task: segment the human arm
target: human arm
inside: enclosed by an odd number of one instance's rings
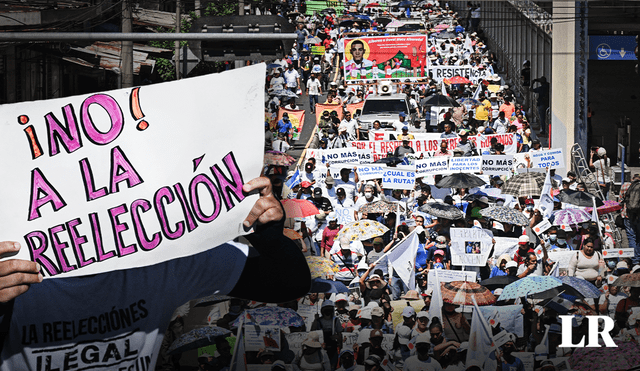
[[[40,267],[38,263],[24,260],[12,259],[0,262],[0,303],[7,303],[28,290],[31,284],[40,283],[44,277],[39,273]],[[10,241],[0,242],[0,256],[4,256],[11,253],[16,253],[21,247],[18,242]]]
[[[571,260],[570,258],[568,269],[568,273],[567,275],[571,277],[575,277],[575,274],[577,266],[577,260],[579,252],[577,253],[572,255]]]

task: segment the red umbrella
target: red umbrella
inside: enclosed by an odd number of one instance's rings
[[[449,80],[450,82],[450,84],[468,84],[472,82],[468,79],[464,77],[460,76],[455,76]]]
[[[281,201],[283,206],[287,217],[290,218],[301,217],[305,217],[319,214],[320,213],[316,206],[311,202],[307,200],[297,199],[286,199]]]
[[[293,157],[281,152],[275,151],[267,151],[264,155],[264,164],[268,165],[289,166],[296,161]]]
[[[451,282],[441,283],[441,293],[443,302],[458,305],[473,305],[472,297],[475,297],[476,301],[479,306],[495,304],[496,300],[495,296],[485,287],[474,282],[460,281],[453,281]]]
[[[365,6],[365,8],[379,7],[380,5],[380,4],[376,2],[377,3],[371,3]]]
[[[615,201],[609,200],[605,200],[603,201],[604,205],[597,208],[597,211],[599,215],[608,214],[622,209],[622,205]],[[586,212],[591,213],[593,209],[592,207],[588,207],[584,209]]]

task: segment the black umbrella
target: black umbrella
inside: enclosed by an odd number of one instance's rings
[[[509,284],[514,282],[520,279],[516,276],[505,275],[501,276],[495,276],[491,278],[480,281],[480,285],[484,286],[491,290],[494,290],[498,288],[503,288]]]
[[[455,173],[441,179],[436,185],[439,188],[472,188],[481,186],[486,184],[482,179],[472,174],[462,173]]]
[[[593,207],[593,198],[595,197],[596,203],[596,208],[604,205],[603,201],[599,198],[590,193],[581,191],[564,189],[556,196],[561,202],[568,203],[578,206],[589,207]]]
[[[402,162],[404,160],[403,159],[398,157],[392,156],[387,156],[387,157],[376,160],[374,163],[390,165],[396,165]]]
[[[423,106],[443,106],[456,107],[460,107],[461,105],[451,97],[439,94],[433,94],[422,101],[421,104]]]
[[[318,278],[312,280],[312,284],[311,288],[309,292],[312,293],[336,293],[349,292],[349,290],[342,282],[322,279]]]
[[[337,14],[335,9],[333,8],[326,8],[322,10],[321,9],[320,14],[326,15],[331,14]]]
[[[385,26],[391,22],[392,20],[391,18],[385,17],[378,17],[374,20],[380,25]]]

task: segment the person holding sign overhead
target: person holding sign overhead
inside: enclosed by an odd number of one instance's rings
[[[44,362],[52,369],[65,369],[70,361],[68,354],[76,354],[71,362],[78,367],[92,366],[107,369],[121,367],[155,369],[157,355],[173,310],[187,301],[214,293],[259,301],[282,302],[304,296],[310,289],[310,273],[304,257],[294,243],[283,235],[284,210],[272,192],[272,185],[267,177],[258,177],[244,184],[241,189],[245,194],[259,192],[260,196],[243,223],[246,228],[253,226],[255,231],[245,237],[254,247],[232,241],[196,254],[162,262],[154,265],[102,273],[89,276],[43,279],[40,265],[32,261],[6,260],[0,262],[0,295],[3,336],[0,370],[40,369]],[[16,252],[22,247],[17,241],[0,242],[0,253],[3,257]],[[66,330],[52,332],[53,327]]]

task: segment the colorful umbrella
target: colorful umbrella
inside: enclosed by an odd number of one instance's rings
[[[633,273],[629,274],[625,274],[615,280],[611,285],[618,286],[640,287],[640,273]]]
[[[499,298],[500,301],[519,298],[546,291],[563,285],[560,279],[550,276],[527,276],[506,286]]]
[[[640,364],[640,347],[637,343],[630,341],[621,341],[615,338],[614,341],[617,347],[587,347],[575,349],[569,360],[570,365],[572,370],[579,371],[621,370],[630,370]]]
[[[494,290],[498,288],[503,288],[509,284],[510,284],[520,279],[516,276],[505,275],[501,276],[495,276],[491,278],[480,281],[480,285],[481,285],[491,290]]]
[[[322,278],[317,278],[312,280],[312,284],[311,288],[309,292],[312,293],[346,293],[350,291],[342,282],[330,280],[320,279]]]
[[[286,199],[281,201],[284,208],[287,218],[305,217],[319,214],[320,213],[316,206],[312,202],[307,200],[297,199]]]
[[[446,29],[451,26],[447,24],[439,24],[434,27],[436,29]]]
[[[393,20],[384,27],[388,28],[397,28],[401,27],[406,23],[393,19],[395,20]]]
[[[328,276],[333,276],[339,269],[336,263],[328,259],[323,257],[313,256],[307,256],[306,259],[308,265],[311,272],[311,278],[325,278]]]
[[[305,325],[304,320],[299,314],[290,308],[278,307],[259,307],[259,308],[247,310],[244,315],[248,316],[244,323],[265,326],[296,327],[301,327]],[[241,317],[239,317],[229,325],[231,327],[237,327],[240,321]]]
[[[446,219],[453,220],[464,218],[464,213],[459,209],[455,206],[437,202],[432,202],[424,205],[420,208],[420,210],[433,216]]]
[[[172,343],[168,350],[167,354],[172,355],[182,353],[186,351],[214,344],[217,337],[230,335],[231,331],[215,326],[208,327],[203,327],[192,330],[187,333],[182,335]]]
[[[570,190],[566,189],[559,192],[557,197],[561,202],[584,207],[592,207],[593,203],[592,199],[595,197],[596,199],[596,206],[599,207],[605,205],[600,198],[594,196],[593,194],[586,192],[574,190]]]
[[[506,181],[502,189],[502,194],[510,194],[517,197],[540,196],[542,187],[543,187],[545,179],[545,173],[529,172],[515,175]]]
[[[604,200],[603,202],[603,206],[597,207],[597,211],[599,215],[608,214],[622,209],[622,204],[621,206],[618,202],[611,200]],[[591,213],[593,209],[592,207],[588,207],[584,209],[586,212]]]
[[[286,228],[284,228],[283,232],[284,236],[285,236],[292,240],[302,239],[302,235],[298,232],[292,229]]]
[[[343,236],[346,236],[350,241],[361,240],[365,240],[382,235],[390,229],[383,224],[376,221],[366,219],[353,222],[346,225],[340,230],[336,236],[337,241]]]
[[[521,212],[512,208],[503,206],[494,206],[480,210],[481,215],[492,219],[500,222],[509,223],[515,225],[522,226],[529,225],[529,219]]]
[[[364,213],[379,213],[398,212],[398,204],[386,201],[387,200],[381,200],[373,202],[362,205],[358,211]],[[404,213],[404,207],[400,206],[400,211]]]
[[[449,84],[469,84],[472,82],[468,79],[460,76],[454,76],[453,78],[449,79],[447,79]]]
[[[553,214],[554,219],[553,221],[553,225],[576,225],[581,223],[591,221],[591,215],[584,210],[580,209],[564,209],[562,210],[556,210]]]
[[[323,41],[319,38],[314,36],[312,37],[308,37],[308,38],[304,40],[303,44],[307,45],[308,44],[318,44],[322,42]]]
[[[458,281],[453,281],[451,282],[447,282],[441,283],[441,293],[443,302],[458,305],[473,305],[472,297],[475,297],[476,301],[479,306],[495,304],[496,300],[495,296],[486,288],[474,282]]]
[[[472,174],[464,173],[455,173],[444,177],[435,185],[439,188],[470,188],[479,187],[487,184],[482,179]]]
[[[268,165],[289,166],[296,161],[293,157],[286,154],[278,151],[273,151],[271,150],[264,153],[264,165]]]
[[[466,105],[472,105],[481,104],[481,102],[475,99],[466,97],[465,98],[461,98],[457,101],[459,101],[459,103]]]
[[[575,277],[566,276],[559,277],[563,284],[571,287],[577,291],[586,298],[599,298],[602,294],[598,288],[594,285],[586,280]]]

